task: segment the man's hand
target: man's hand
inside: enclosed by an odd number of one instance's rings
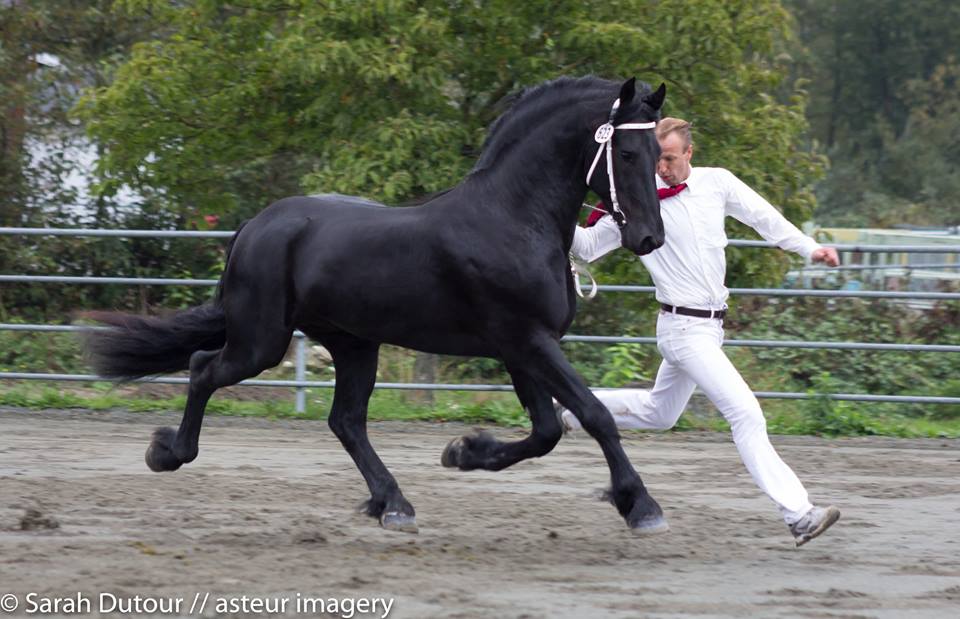
[[[811,254],[811,261],[815,263],[824,263],[828,266],[834,267],[840,265],[838,254],[835,248],[829,247],[820,247]]]

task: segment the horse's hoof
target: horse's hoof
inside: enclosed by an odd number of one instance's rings
[[[669,526],[665,518],[661,515],[657,515],[642,520],[635,524],[631,525],[630,529],[633,534],[637,536],[647,536],[661,534],[669,531]]]
[[[459,437],[451,440],[445,448],[441,456],[441,463],[444,467],[455,468],[459,466],[459,458],[461,450],[464,448],[464,437]]]
[[[147,449],[145,456],[145,462],[150,469],[155,472],[164,472],[177,470],[184,463],[173,453],[172,448],[176,435],[176,431],[171,428],[157,428],[154,432],[151,442]]]
[[[415,516],[404,514],[400,512],[385,512],[380,519],[381,526],[386,530],[403,532],[417,534],[419,529],[416,523]]]

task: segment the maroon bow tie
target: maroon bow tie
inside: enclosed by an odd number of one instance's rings
[[[662,188],[658,188],[658,194],[660,201],[674,196],[678,194],[683,190],[687,188],[687,183],[680,183],[673,186]]]
[[[585,223],[585,227],[590,227],[597,223],[603,216],[607,215],[603,202],[598,202],[595,206],[595,210],[591,211]],[[686,183],[681,183],[674,186],[657,189],[659,199],[662,200],[675,196],[688,187]]]
[[[603,202],[598,202],[588,216],[585,222],[585,227],[590,227],[596,224],[600,219],[608,214],[605,210]]]

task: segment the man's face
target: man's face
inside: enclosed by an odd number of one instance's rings
[[[661,149],[661,153],[657,167],[657,173],[665,183],[671,186],[684,182],[689,177],[691,170],[690,162],[692,157],[693,149],[692,143],[689,147],[685,148],[682,136],[677,132],[672,132],[658,140]]]

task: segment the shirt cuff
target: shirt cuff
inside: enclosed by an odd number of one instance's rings
[[[805,259],[810,261],[812,253],[823,246],[813,239],[809,237],[805,237],[806,240],[801,247],[798,253],[800,253]]]

